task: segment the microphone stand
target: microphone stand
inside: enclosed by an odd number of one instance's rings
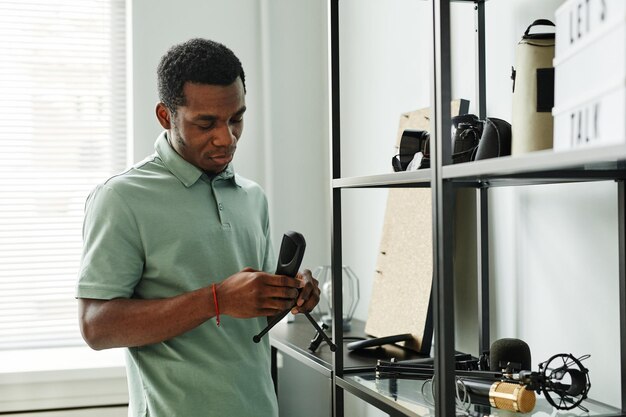
[[[282,312],[271,318],[268,322],[267,326],[259,333],[253,337],[253,342],[258,343],[265,334],[279,322],[289,313],[291,309],[289,309]],[[312,317],[307,311],[306,313],[303,313],[308,320],[318,333],[330,347],[330,350],[334,352],[336,350],[336,346],[324,331]]]
[[[275,274],[280,275],[295,277],[297,273],[303,258],[306,245],[304,237],[300,233],[293,231],[288,231],[283,236],[280,250],[278,258],[278,263]],[[259,333],[253,337],[253,342],[258,343],[265,334],[286,316],[295,305],[295,303],[291,308],[284,311],[271,318],[268,322],[267,326]],[[331,351],[335,351],[336,347],[330,339],[311,316],[308,312],[303,313],[322,338],[329,344]]]

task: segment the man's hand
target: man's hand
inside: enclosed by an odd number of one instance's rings
[[[248,318],[262,316],[273,316],[291,307],[303,297],[301,304],[309,306],[311,297],[312,289],[310,270],[308,273],[309,280],[299,278],[295,279],[287,276],[270,274],[249,268],[245,269],[229,277],[217,285],[216,289],[220,313],[238,318]],[[307,288],[306,299],[302,296]],[[319,300],[319,290],[317,290],[317,300]],[[303,292],[298,296],[300,287]],[[313,308],[317,301],[312,304]]]
[[[117,347],[141,346],[171,339],[198,326],[215,315],[211,285],[170,298],[145,300],[137,299],[120,299],[104,300],[83,298],[79,299],[79,315],[81,330],[84,338],[93,349],[103,349]],[[294,313],[311,311],[318,302],[320,292],[317,281],[311,275],[311,271],[305,270],[295,278],[279,275],[275,275],[246,268],[216,285],[220,313],[239,318],[248,318],[262,316],[272,316],[291,308]]]
[[[301,290],[295,306],[292,310],[292,314],[303,313],[312,311],[313,309],[318,303],[320,299],[320,291],[318,282],[312,275],[310,270],[304,269],[302,273],[299,273],[295,278],[301,282]]]

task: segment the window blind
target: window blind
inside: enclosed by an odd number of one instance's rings
[[[0,350],[83,345],[78,326],[75,287],[79,268],[82,240],[81,234],[85,199],[95,184],[124,169],[126,162],[126,67],[125,0],[0,0]]]

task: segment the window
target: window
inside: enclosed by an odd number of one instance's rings
[[[126,167],[126,59],[125,0],[0,0],[0,317],[0,350],[77,345],[83,344],[78,328],[75,294],[82,242],[81,233],[85,199],[95,184]]]

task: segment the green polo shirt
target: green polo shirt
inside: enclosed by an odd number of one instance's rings
[[[95,188],[87,200],[83,231],[84,245],[77,294],[79,298],[109,299],[118,298],[153,299],[170,297],[207,286],[222,280],[246,267],[273,272],[276,260],[270,240],[268,205],[263,191],[257,184],[234,173],[232,166],[216,176],[210,177],[180,157],[171,147],[164,132],[157,138],[155,154]],[[157,417],[239,417],[278,416],[277,404],[270,373],[270,348],[267,336],[257,345],[251,339],[266,326],[266,318],[242,319],[222,315],[220,328],[211,320],[184,334],[161,343],[127,349],[127,369],[130,397],[130,415]]]

